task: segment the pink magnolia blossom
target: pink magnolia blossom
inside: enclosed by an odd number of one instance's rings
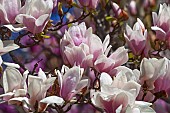
[[[106,112],[111,113],[125,113],[126,109],[129,105],[131,106],[133,105],[138,94],[140,89],[140,85],[134,81],[133,80],[127,81],[127,80],[126,76],[122,76],[122,74],[121,73],[114,78],[114,80],[106,73],[102,73],[100,77],[100,79],[101,91],[94,92],[96,91],[92,90],[91,91],[91,97],[92,103],[96,106],[105,110]]]
[[[92,29],[91,27],[87,29],[85,25],[85,23],[82,23],[78,25],[74,25],[69,28],[67,32],[66,30],[65,33],[60,43],[60,47],[62,58],[63,56],[64,63],[73,65],[74,63],[81,66],[82,67],[86,68],[87,66],[91,67],[92,66],[92,62],[94,62],[97,58],[104,50],[102,42],[100,38],[96,35],[92,33]]]
[[[134,105],[130,107],[131,106],[128,106],[125,113],[156,113],[150,106],[153,104],[151,103],[150,103],[142,101],[135,101],[135,104]]]
[[[137,10],[136,1],[132,0],[131,2],[130,0],[129,6],[129,10],[132,15],[136,15],[137,14]]]
[[[129,25],[126,25],[126,29],[124,35],[125,38],[128,45],[132,51],[135,55],[141,55],[142,52],[144,52],[147,45],[146,46],[147,40],[147,30],[146,30],[144,25],[140,19],[137,19],[137,21],[133,27],[133,29],[131,29]]]
[[[115,15],[115,17],[119,17],[121,15],[122,11],[122,10],[119,6],[119,5],[114,2],[111,3],[113,11]]]
[[[131,80],[132,80],[138,83],[139,82],[140,72],[140,71],[136,69],[132,70],[129,68],[125,66],[119,66],[115,68],[114,69],[112,73],[115,75],[118,75],[116,74],[120,73],[124,76],[126,76],[128,81]]]
[[[18,69],[17,69],[13,67],[10,66],[6,68],[3,74],[3,84],[4,92],[5,94],[0,95],[0,97],[3,97],[3,100],[7,101],[11,99],[12,98],[20,96],[26,96],[27,91],[26,80],[28,72],[26,71],[23,75],[23,77],[21,74]]]
[[[1,15],[0,19],[0,23],[1,25],[4,24],[15,23],[15,18],[19,13],[19,11],[21,7],[21,0],[1,0],[0,3],[0,15]]]
[[[160,76],[155,80],[154,85],[155,86],[154,91],[157,92],[164,90],[167,91],[170,87],[168,84],[169,84],[170,80],[170,60],[166,59],[168,60],[166,66],[166,72],[164,76]]]
[[[50,77],[49,75],[48,79],[45,74],[41,69],[40,67],[38,74],[38,76],[34,76],[30,75],[28,77],[28,92],[30,96],[29,103],[30,101],[30,104],[34,105],[37,100],[38,102],[44,98],[45,98],[47,90],[51,87],[49,86],[52,86],[56,78],[57,77]],[[36,86],[36,90],[35,88]]]
[[[46,25],[48,21],[53,8],[53,0],[26,0],[26,1],[25,5],[21,8],[20,13],[21,14],[17,15],[16,20],[18,23],[22,23],[27,29],[28,30],[33,33],[33,34],[42,32]]]
[[[161,3],[159,8],[159,12],[158,14],[155,12],[152,13],[153,23],[155,25],[150,28],[156,32],[156,38],[162,40],[162,41],[166,41],[166,39],[169,43],[170,41],[170,28],[169,30],[170,26],[169,22],[170,20],[170,16],[168,12],[170,11],[170,6],[165,4],[164,2],[163,6]],[[169,45],[170,47],[170,42]]]
[[[29,95],[29,97],[26,96],[24,97],[19,96],[11,99],[9,100],[9,104],[17,104],[22,103],[25,108],[26,112],[29,108],[31,111],[35,111],[34,106],[36,103],[37,101],[38,103],[38,112],[42,112],[46,109],[48,105],[54,103],[54,101],[56,101],[55,103],[61,105],[64,103],[63,99],[59,97],[55,96],[50,96],[46,98],[44,97],[46,97],[46,93],[48,89],[52,86],[56,78],[57,77],[51,77],[49,74],[48,78],[45,73],[41,70],[41,68],[40,67],[38,74],[38,76],[29,75],[28,78],[28,82],[27,87],[28,85],[27,92]]]
[[[56,73],[58,76],[58,80],[60,87],[60,95],[63,99],[67,100],[71,100],[75,95],[81,91],[81,89],[82,89],[88,85],[88,79],[82,79],[83,70],[84,69],[77,66],[75,66],[69,69],[68,67],[64,66],[63,66],[61,71],[62,72],[58,71]]]
[[[97,7],[99,0],[78,0],[81,5],[87,7],[92,8],[90,9],[95,9]]]
[[[108,70],[110,71],[115,67],[119,66],[127,62],[128,58],[127,50],[123,47],[121,47],[113,53],[108,57],[107,56],[111,48],[111,46],[108,46],[110,41],[110,37],[108,34],[102,44],[102,42],[101,39],[96,35],[92,33],[92,28],[86,28],[85,23],[82,23],[78,25],[74,25],[68,29],[68,33],[66,30],[65,33],[65,34],[61,41],[61,54],[65,63],[68,64],[70,64],[72,67],[75,63],[75,65],[79,65],[84,68],[89,67],[93,67],[93,66],[100,72],[108,72]]]
[[[0,97],[3,97],[3,100],[8,101],[9,104],[15,104],[20,105],[18,104],[23,104],[23,107],[27,110],[28,108],[33,111],[34,111],[34,106],[38,101],[39,108],[39,112],[40,112],[44,111],[49,104],[56,103],[60,105],[61,103],[61,106],[64,102],[64,100],[60,97],[53,96],[45,98],[46,94],[46,93],[49,88],[53,83],[55,81],[56,77],[50,77],[50,76],[47,78],[44,72],[40,69],[39,68],[38,76],[34,76],[30,75],[28,77],[28,84],[26,84],[26,82],[27,76],[29,72],[27,71],[24,72],[23,76],[23,78],[21,74],[16,68],[12,67],[7,67],[3,75],[3,85],[5,93],[5,94],[0,95]],[[26,96],[29,94],[29,97]],[[55,103],[54,100],[57,100]]]
[[[168,59],[166,58],[159,59],[153,58],[148,59],[144,58],[141,63],[140,66],[140,73],[141,71],[140,79],[142,83],[145,81],[148,87],[148,90],[152,90],[157,87],[158,89],[161,89],[164,90],[162,88],[164,87],[166,86],[163,84],[166,84],[166,80],[168,81],[168,73],[170,72],[168,72],[166,76],[167,69],[168,63]],[[161,85],[160,83],[158,87],[157,85],[156,83],[155,85],[155,82],[156,80],[159,84],[160,81]],[[163,81],[163,83],[161,79],[165,80]],[[162,87],[160,88],[159,87],[160,87]]]
[[[83,44],[82,43],[79,47],[77,46],[73,46],[72,48],[66,47],[65,46],[65,50],[64,52],[69,62],[69,65],[70,63],[73,67],[74,64],[79,65],[82,67],[86,68],[87,67],[92,67],[93,65],[93,61],[92,63],[93,57],[93,55],[92,54],[86,54],[87,50],[88,52],[89,53],[89,47],[87,45]]]
[[[127,48],[126,50],[123,46],[121,47],[120,47],[108,57],[107,56],[108,53],[110,49],[110,47],[106,50],[105,54],[101,54],[96,60],[94,63],[94,65],[95,69],[99,72],[105,72],[111,74],[109,75],[113,75],[113,73],[112,73],[114,68],[118,67],[118,66],[122,65],[128,61],[128,57]],[[110,39],[109,36],[108,38]]]

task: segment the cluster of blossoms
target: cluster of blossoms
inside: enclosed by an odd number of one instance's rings
[[[85,106],[86,112],[97,112],[97,111],[109,113],[156,113],[156,102],[160,100],[169,102],[170,88],[170,39],[169,32],[170,26],[169,24],[170,16],[168,12],[170,11],[170,6],[165,3],[160,5],[158,14],[154,12],[152,13],[153,25],[148,29],[141,19],[136,19],[132,28],[127,24],[124,25],[124,29],[121,34],[124,44],[114,49],[112,39],[113,35],[116,31],[128,18],[127,12],[116,3],[112,1],[98,0],[67,0],[65,1],[59,0],[0,0],[0,22],[1,26],[0,31],[1,36],[0,43],[0,61],[1,83],[3,90],[0,96],[0,104],[7,103],[11,105],[17,106],[20,112],[40,112],[59,113],[74,112],[73,107],[79,111],[81,107],[77,105]],[[77,23],[90,15],[96,22],[100,22],[98,28],[103,24],[95,16],[95,11],[98,5],[102,7],[109,5],[110,9],[106,9],[113,15],[105,18],[109,27],[105,26],[106,32],[104,38],[100,36],[101,34],[97,32],[97,27],[87,27],[85,22]],[[41,53],[45,54],[41,60],[34,59],[30,64],[23,63],[16,57],[12,51],[21,48],[26,48],[20,51],[30,52],[28,54],[34,54],[33,50],[39,54],[36,57]],[[77,20],[73,17],[69,11],[72,7],[79,8],[83,12]],[[129,4],[128,8],[133,15],[137,15],[136,2],[132,0]],[[50,19],[57,8],[60,19],[57,24]],[[8,53],[11,56],[14,63],[6,62],[3,56]],[[42,59],[48,66],[51,62],[54,68],[45,69],[45,64],[40,65]],[[153,1],[144,0],[145,11]],[[57,62],[61,62],[56,65],[54,60],[48,59],[49,55],[57,57]],[[62,4],[66,4],[67,11],[63,12]],[[62,29],[65,25],[69,29]],[[64,18],[68,18],[65,24]],[[16,39],[13,35],[18,35]],[[11,36],[14,40],[10,40]]]

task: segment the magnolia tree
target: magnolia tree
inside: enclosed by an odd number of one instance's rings
[[[5,113],[25,113],[29,112],[36,113],[40,112],[55,113],[97,113],[101,112],[110,113],[170,113],[170,98],[167,96],[170,95],[170,8],[168,0],[90,0],[0,0],[0,66],[1,81],[0,100],[0,112]]]

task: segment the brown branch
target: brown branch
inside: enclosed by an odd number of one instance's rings
[[[24,45],[20,42],[23,37],[31,33],[29,32],[27,32],[23,34],[20,33],[18,37],[14,40],[14,43],[18,45],[19,46],[21,47],[19,48],[25,48],[32,47],[39,44],[40,42],[40,40],[36,41],[34,38],[30,37],[34,43],[32,43],[28,45]]]
[[[83,14],[78,18],[77,19],[70,22],[68,20],[66,23],[59,26],[57,28],[49,29],[51,31],[56,31],[60,29],[66,25],[77,22],[84,19],[90,15],[92,13],[89,13],[85,15],[85,11],[83,11]]]

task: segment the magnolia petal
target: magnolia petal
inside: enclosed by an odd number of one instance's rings
[[[145,79],[143,80],[147,80],[151,78],[152,78],[155,70],[153,66],[149,61],[148,59],[144,58],[141,63],[140,68],[141,74],[140,78]]]
[[[19,89],[15,91],[14,96],[15,97],[22,97],[26,96],[27,92],[27,90],[23,89]]]
[[[45,85],[45,90],[48,90],[50,86],[52,86],[54,82],[56,79],[56,77],[51,77],[49,78],[42,83]]]
[[[137,21],[141,27],[142,30],[145,30],[145,27],[142,21],[138,18],[137,17]]]
[[[5,41],[3,41],[3,45],[1,44],[1,48],[0,48],[0,55],[2,55],[10,51],[14,50],[19,48],[19,46],[15,44],[15,45],[13,40],[5,40]],[[2,42],[2,41],[1,42]],[[4,47],[3,47],[4,46]]]
[[[153,24],[156,25],[157,23],[158,16],[156,12],[152,12]]]
[[[20,68],[20,66],[18,64],[6,62],[4,62],[2,63],[9,67]]]
[[[28,92],[30,96],[30,103],[34,105],[37,99],[38,102],[40,97],[41,98],[43,98],[39,96],[42,95],[40,96],[45,95],[41,93],[42,89],[41,90],[42,85],[41,87],[42,83],[41,79],[38,79],[34,78],[29,84],[28,88]],[[28,80],[29,80],[31,75],[29,75]]]
[[[105,38],[104,42],[103,43],[103,51],[105,52],[110,42],[110,35],[107,35]]]
[[[10,23],[8,19],[6,11],[3,6],[3,5],[0,4],[0,12],[1,18],[0,16],[1,24],[3,24]]]
[[[10,25],[3,25],[3,26],[8,28],[10,31],[15,32],[19,32],[26,29],[27,28],[21,25],[14,25],[8,24]]]
[[[123,47],[125,46],[120,47],[113,53],[108,57],[114,60],[115,60],[115,67],[119,66],[127,62],[128,60],[128,51],[127,53],[128,50],[124,48],[126,47]]]
[[[4,72],[3,77],[3,85],[5,93],[10,92],[11,92],[15,89],[19,89],[23,87],[21,84],[22,84],[22,80],[23,80],[21,73],[16,69],[12,67],[7,67]]]
[[[38,75],[41,79],[42,77],[43,82],[44,81],[47,79],[46,74],[41,70],[43,69],[39,68]]]
[[[127,24],[126,26],[125,35],[127,35],[128,38],[131,34],[132,32],[132,31],[131,27]]]
[[[156,26],[152,26],[151,29],[155,31],[159,31],[164,34],[166,34],[165,31],[160,28]]]
[[[2,65],[3,61],[1,55],[0,58],[0,67]]]
[[[45,15],[41,15],[35,22],[35,24],[38,28],[38,26],[44,26],[45,22],[46,24],[49,17],[49,14],[43,14]]]
[[[19,0],[14,0],[12,1],[4,1],[4,7],[8,17],[8,19],[10,23],[14,23],[15,22],[15,18],[18,13],[19,13],[19,9],[21,8],[21,1]]]
[[[29,103],[29,99],[26,97],[15,97],[17,98],[13,98],[8,101],[8,104],[14,104],[19,106],[20,105],[24,103],[28,103],[27,104]]]
[[[102,74],[101,72],[100,79],[100,83],[101,87],[103,85],[111,85],[112,83],[112,79],[110,75],[104,72]]]
[[[3,98],[3,100],[7,101],[15,94],[12,92],[7,92],[9,93],[2,94],[1,93],[0,98]]]
[[[89,79],[84,79],[80,81],[77,85],[75,90],[78,92],[82,89],[87,86],[89,81],[87,80]]]
[[[55,69],[55,72],[58,77],[58,82],[61,89],[62,87],[62,82],[63,78],[62,80],[62,75],[59,70],[56,71]]]
[[[80,80],[81,76],[80,73],[81,75],[80,71],[80,67],[75,67],[77,66],[74,67],[67,71],[63,77],[63,81],[62,88],[60,92],[62,97],[66,99],[67,99],[71,98],[69,97],[71,92],[75,89]]]
[[[92,62],[93,58],[93,55],[91,53],[90,55],[86,56],[83,60],[81,64],[81,67],[85,68],[89,67],[93,67],[93,60]]]
[[[63,105],[65,101],[64,102],[63,98],[56,96],[51,96],[47,97],[41,100],[40,103],[54,104],[54,103],[61,106]]]
[[[134,97],[138,97],[137,96],[139,93],[141,86],[141,85],[134,81],[130,81],[127,83],[126,84],[123,88],[123,90],[128,91],[134,95]],[[135,92],[130,92],[131,89],[135,89]]]

